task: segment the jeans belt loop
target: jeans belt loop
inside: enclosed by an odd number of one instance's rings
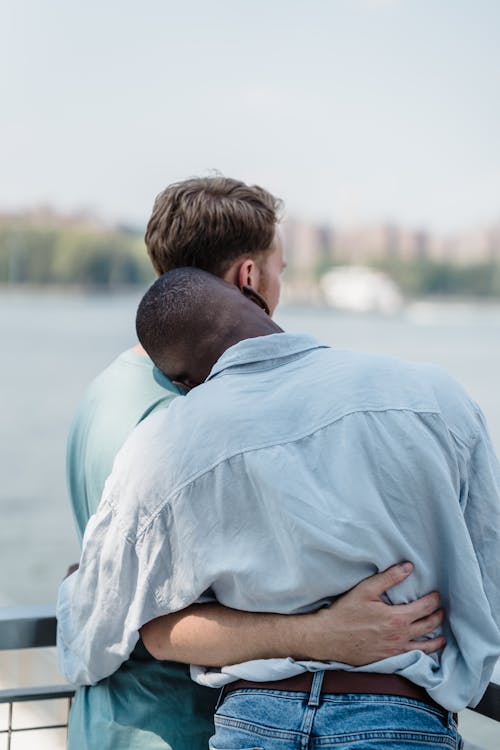
[[[313,673],[312,682],[311,688],[307,704],[312,707],[316,707],[320,705],[321,694],[322,692],[322,687],[324,676],[324,671],[318,671]]]

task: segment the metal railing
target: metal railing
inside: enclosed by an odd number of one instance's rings
[[[73,686],[66,684],[56,684],[33,687],[5,689],[0,690],[0,704],[7,704],[8,708],[6,728],[0,728],[0,736],[7,735],[7,750],[10,750],[13,734],[43,730],[67,729],[67,718],[74,693]],[[56,622],[54,606],[20,606],[0,608],[0,651],[32,649],[51,647],[55,646],[56,640]],[[66,721],[62,723],[50,723],[31,726],[15,727],[13,723],[14,713],[14,704],[50,700],[65,700],[67,704]]]
[[[50,647],[56,646],[56,621],[54,606],[20,606],[0,608],[0,651]],[[67,700],[69,709],[74,692],[74,686],[58,684],[27,688],[4,689],[0,691],[0,704],[8,704],[8,720],[6,729],[0,729],[0,735],[8,734],[7,749],[10,750],[12,735],[17,732],[35,731],[41,729],[59,729],[67,727],[67,723],[53,724],[38,726],[14,728],[12,722],[14,704],[28,701]],[[474,711],[500,723],[500,684],[490,683],[483,698]]]
[[[500,685],[495,683],[490,683],[483,697],[478,705],[472,710],[493,720],[500,722]]]

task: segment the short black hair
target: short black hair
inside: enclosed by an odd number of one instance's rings
[[[139,341],[158,368],[168,376],[180,380],[183,374],[175,369],[187,350],[192,352],[192,360],[196,360],[196,350],[210,338],[220,334],[221,330],[234,327],[235,321],[229,310],[225,310],[220,299],[220,290],[230,290],[239,295],[239,290],[221,279],[207,272],[192,267],[175,269],[164,274],[156,280],[143,297],[138,308],[136,318],[136,330]]]

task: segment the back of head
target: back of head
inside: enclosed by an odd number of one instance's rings
[[[244,255],[257,256],[269,249],[273,241],[281,207],[281,201],[259,186],[249,186],[240,181],[220,176],[195,178],[172,184],[157,196],[145,236],[146,246],[153,265],[159,275],[175,268],[193,266],[222,277],[233,261]]]
[[[179,268],[164,274],[148,290],[139,304],[136,319],[136,328],[139,341],[158,368],[173,380],[193,386],[204,381],[216,361],[227,348],[243,339],[277,332],[281,330],[261,308],[242,294],[237,287],[211,274],[196,268]]]

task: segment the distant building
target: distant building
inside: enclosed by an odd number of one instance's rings
[[[289,272],[288,279],[312,280],[317,277],[318,271],[325,270],[331,265],[375,265],[379,262],[397,261],[410,262],[429,262],[462,265],[492,262],[500,262],[500,225],[470,230],[455,234],[431,232],[423,228],[411,229],[389,222],[377,225],[349,227],[335,227],[323,224],[317,225],[289,218],[284,227],[284,236]]]

